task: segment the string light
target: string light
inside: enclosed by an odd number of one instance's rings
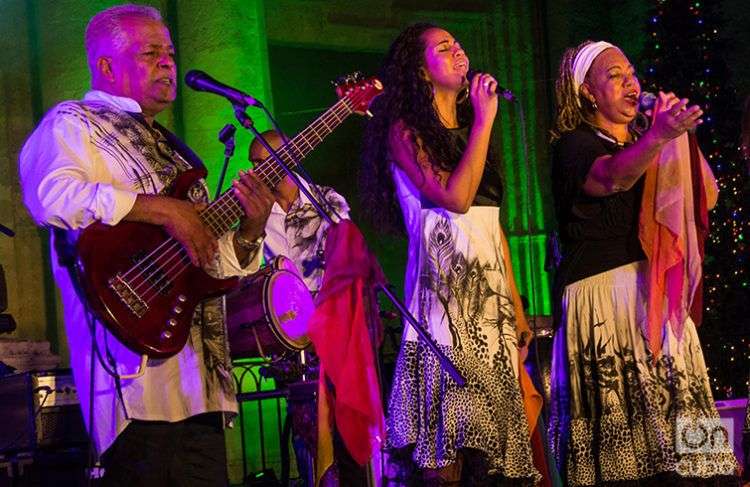
[[[747,209],[750,196],[750,175],[739,144],[740,115],[736,107],[740,106],[723,53],[728,51],[720,35],[722,29],[720,13],[713,2],[674,0],[655,0],[646,25],[646,41],[642,65],[646,67],[642,84],[645,89],[671,91],[700,105],[705,112],[703,125],[697,132],[701,148],[716,176],[720,190],[719,203],[709,215],[712,230],[706,243],[703,322],[699,332],[706,362],[709,370],[711,388],[716,399],[747,393],[750,365],[750,251],[747,247],[747,236],[750,232],[750,221]]]

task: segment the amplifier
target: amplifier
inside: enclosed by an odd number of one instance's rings
[[[716,408],[729,435],[728,439],[732,445],[736,457],[740,465],[745,465],[745,460],[746,452],[743,451],[743,432],[745,421],[746,411],[748,400],[747,398],[732,399],[716,401]]]
[[[39,448],[52,448],[74,446],[84,444],[88,441],[76,389],[69,370],[56,370],[47,372],[30,372],[0,377],[0,416],[4,425],[0,430],[0,453],[35,450]]]

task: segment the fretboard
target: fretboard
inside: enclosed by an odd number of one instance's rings
[[[343,122],[353,111],[350,99],[345,97],[340,100],[315,120],[286,144],[277,150],[278,155],[290,169],[294,169],[299,161],[303,159]],[[201,217],[217,238],[223,235],[233,227],[244,213],[243,209],[232,188],[223,192],[221,196],[201,212]],[[275,188],[286,175],[286,171],[270,156],[254,167],[255,174],[271,189]]]

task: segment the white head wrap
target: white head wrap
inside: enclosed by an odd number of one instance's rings
[[[609,48],[617,48],[616,46],[605,41],[597,41],[589,44],[583,47],[577,54],[574,60],[573,67],[574,89],[575,94],[578,95],[579,89],[583,82],[587,73],[595,59],[600,53]],[[580,100],[576,95],[576,102],[580,105]]]

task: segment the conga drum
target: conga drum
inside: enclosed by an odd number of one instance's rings
[[[279,256],[273,262],[254,274],[243,279],[238,289],[227,295],[226,302],[228,339],[232,359],[260,357],[274,358],[305,349],[311,343],[307,333],[308,323],[314,309],[313,298],[292,262],[287,257]]]

